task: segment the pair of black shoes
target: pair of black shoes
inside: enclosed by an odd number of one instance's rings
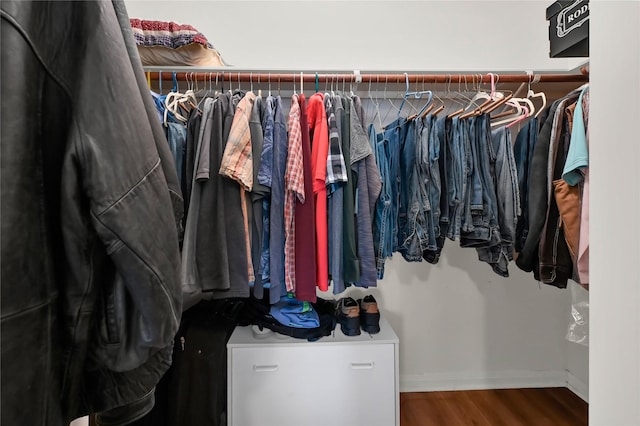
[[[374,335],[380,331],[380,313],[375,299],[372,295],[368,295],[357,301],[350,297],[346,297],[339,300],[336,305],[336,318],[341,327],[343,334],[350,336],[360,335],[361,329],[366,332]]]

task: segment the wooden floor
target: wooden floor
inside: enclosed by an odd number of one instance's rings
[[[401,393],[400,400],[401,426],[456,426],[460,425],[497,426],[502,425],[509,426],[524,425],[547,426],[580,426],[588,424],[588,404],[566,388],[543,388],[541,389],[518,389],[436,392]]]

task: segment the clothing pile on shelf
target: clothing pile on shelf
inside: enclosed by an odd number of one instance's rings
[[[287,113],[279,96],[262,97],[251,92],[229,91],[198,101],[191,94],[156,96],[156,102],[180,176],[187,214],[182,249],[182,282],[186,308],[204,299],[254,296],[260,299],[268,287],[270,304],[283,304],[306,315],[318,289],[341,294],[348,286],[373,287],[384,275],[385,260],[397,251],[406,261],[438,263],[446,238],[477,251],[479,261],[486,262],[498,276],[509,277],[508,264],[516,257],[517,265],[543,282],[565,288],[567,277],[586,284],[586,269],[579,278],[575,265],[585,265],[589,247],[584,224],[589,211],[583,204],[582,176],[587,176],[586,121],[588,90],[580,89],[540,111],[541,117],[531,117],[522,127],[513,145],[511,131],[487,113],[458,115],[416,114],[410,117],[400,116],[379,130],[367,122],[359,96],[315,93],[307,100],[303,94],[294,94]],[[585,107],[575,107],[578,96]]]
[[[217,49],[208,41],[206,37],[191,25],[171,22],[130,18],[130,23],[142,64],[146,66],[194,66],[213,67],[226,65]]]

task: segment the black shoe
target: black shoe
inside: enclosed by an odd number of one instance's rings
[[[360,327],[360,317],[358,304],[352,297],[346,297],[339,300],[336,305],[336,310],[335,312],[337,321],[341,326],[342,333],[348,336],[355,336],[361,334]]]
[[[360,320],[362,328],[365,332],[372,334],[380,333],[380,311],[379,313],[377,302],[372,295],[368,295],[359,300],[360,310]]]

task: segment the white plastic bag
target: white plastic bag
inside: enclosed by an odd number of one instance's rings
[[[571,316],[566,337],[566,340],[589,347],[589,292],[579,285],[574,283],[570,283],[571,295],[572,300],[571,309]]]

